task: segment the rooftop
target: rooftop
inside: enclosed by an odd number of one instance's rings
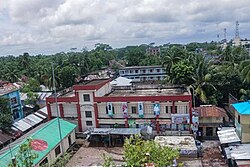
[[[175,149],[179,149],[181,155],[185,155],[185,152],[191,154],[197,154],[197,149],[194,138],[191,136],[156,136],[155,138],[155,142],[159,143],[162,146],[167,146],[171,147]]]
[[[0,96],[7,94],[16,90],[19,88],[17,84],[12,83],[8,82],[1,82],[0,85]]]
[[[196,107],[195,110],[197,110],[199,114],[200,117],[225,117],[227,116],[226,111],[222,108],[218,107],[214,105],[203,105],[199,107]]]
[[[239,138],[236,132],[235,128],[231,127],[224,127],[219,131],[217,131],[217,132],[219,139],[220,143],[223,144],[238,143],[240,143],[241,140]]]
[[[86,82],[81,83],[80,85],[89,86],[96,86],[103,83],[107,82],[109,79],[96,79]]]
[[[155,68],[164,68],[160,65],[156,65],[154,66],[131,66],[122,68],[119,70],[130,69],[142,69]]]
[[[113,88],[113,91],[109,94],[105,96],[107,96],[111,97],[116,96],[157,96],[176,95],[190,95],[190,92],[184,87],[176,86],[172,86],[153,84],[143,84],[139,83],[131,86],[122,86]]]
[[[30,137],[33,139],[39,139],[43,140],[48,143],[48,147],[46,150],[42,151],[38,151],[32,150],[34,152],[37,154],[38,154],[38,159],[37,157],[34,161],[34,164],[36,164],[41,161],[44,156],[48,154],[60,141],[58,126],[58,118],[51,121],[43,127],[28,137]],[[68,122],[61,119],[59,119],[60,123],[61,129],[62,138],[66,137],[68,134],[76,128],[76,125],[73,124]],[[2,167],[8,166],[8,165],[11,161],[12,155],[11,157],[11,153],[8,149],[4,154],[0,155],[0,166],[4,166]],[[19,146],[20,145],[26,142],[28,140],[24,140],[19,144],[18,144],[14,147],[11,150],[14,155],[18,152]]]
[[[241,144],[237,145],[231,146],[225,148],[226,157],[227,159],[231,159],[231,158],[235,160],[250,160],[250,144]]]
[[[250,114],[250,101],[245,101],[247,102],[243,102],[231,104],[237,111],[239,113],[243,115],[247,115]]]

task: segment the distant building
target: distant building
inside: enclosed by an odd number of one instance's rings
[[[246,48],[248,50],[250,50],[250,40],[248,39],[242,39],[239,37],[237,37],[233,39],[233,44],[231,45],[236,46],[242,46]]]
[[[138,83],[131,85],[111,87],[111,80],[105,79],[100,80],[94,80],[87,82],[84,84],[74,85],[72,90],[66,93],[57,95],[58,107],[59,116],[75,122],[78,126],[78,131],[83,131],[90,128],[99,127],[108,128],[117,127],[124,128],[144,127],[148,125],[152,126],[154,130],[158,132],[167,130],[171,131],[180,131],[189,133],[190,127],[190,116],[192,105],[192,96],[189,90],[184,87],[180,87],[163,85]],[[51,96],[46,99],[48,114],[49,118],[58,116],[57,115],[55,100],[54,96]]]
[[[165,68],[159,65],[157,66],[138,66],[126,67],[119,70],[119,74],[121,77],[125,77],[129,79],[132,79],[132,81],[157,81],[162,80],[166,77],[166,73]]]
[[[9,101],[11,112],[12,113],[13,121],[17,121],[24,117],[23,113],[22,106],[18,85],[12,83],[6,82],[1,82],[0,85],[0,97],[7,98]]]
[[[228,122],[228,117],[225,110],[222,108],[212,105],[203,105],[199,107],[196,107],[194,110],[198,112],[199,118],[199,126],[198,130],[202,133],[203,138],[208,139],[212,139],[217,138],[217,136],[216,132],[218,127],[222,127],[227,120]]]
[[[242,142],[242,143],[246,143],[250,142],[250,108],[250,101],[245,101],[247,102],[243,102],[231,104],[234,109],[235,115],[235,123],[236,131],[240,138]]]
[[[148,47],[146,50],[146,54],[150,55],[159,56],[161,52],[159,47]]]

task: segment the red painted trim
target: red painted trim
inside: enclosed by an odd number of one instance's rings
[[[159,115],[157,115],[156,118],[156,126],[157,134],[159,134],[160,130],[159,122],[158,118],[159,120]]]
[[[77,102],[77,98],[75,97],[58,97],[57,100],[59,102],[70,102],[68,103],[73,102]],[[46,101],[52,103],[56,102],[55,101],[55,98],[53,97],[50,97],[46,98]]]
[[[129,118],[125,118],[125,128],[129,128],[128,119]]]
[[[82,127],[81,114],[79,100],[79,94],[80,93],[76,92],[76,96],[77,102],[76,107],[77,105],[77,114],[78,118],[77,116],[78,120],[78,124],[79,132],[82,132]]]
[[[190,121],[190,126],[192,123],[192,101],[190,101],[189,103],[189,107]]]
[[[192,96],[190,95],[183,95],[181,96],[116,96],[118,97],[111,96],[95,97],[95,102],[130,102],[147,101],[160,101],[158,102],[167,101],[190,101],[192,100]]]
[[[50,103],[49,105],[47,101],[46,103],[48,115],[48,120],[51,120],[52,116],[51,109]]]
[[[176,111],[175,110],[175,101],[172,101],[172,113],[174,114],[178,112]]]
[[[78,118],[77,116],[78,120],[78,124],[79,132],[82,132],[82,126],[81,117],[80,104],[77,104],[77,114]]]
[[[100,84],[92,85],[75,85],[73,86],[73,90],[97,90],[104,86],[105,84],[110,82],[112,80],[110,79],[106,80],[102,80],[104,81],[99,83]]]
[[[59,104],[60,117],[63,118],[64,118],[64,114],[63,105],[61,104]]]
[[[96,128],[100,127],[99,126],[98,115],[98,108],[97,104],[94,104],[94,110],[95,116]]]

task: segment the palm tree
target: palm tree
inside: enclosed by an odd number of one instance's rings
[[[242,81],[245,83],[250,83],[250,60],[248,59],[249,60],[242,61],[240,65],[240,69]]]
[[[163,57],[163,61],[162,66],[166,68],[166,72],[169,74],[171,73],[171,69],[173,65],[180,61],[182,57],[180,57],[184,54],[178,49],[175,48],[177,47],[172,47],[171,49],[167,51],[166,55]]]
[[[52,67],[49,67],[44,69],[44,75],[43,73],[42,78],[45,84],[48,88],[52,90],[53,88],[53,80]],[[55,76],[55,84],[57,88],[60,86],[58,74],[58,66],[56,66],[54,70]]]
[[[210,87],[214,90],[216,90],[215,86],[210,82],[211,80],[211,74],[207,73],[209,72],[210,65],[209,67],[210,62],[207,62],[203,56],[201,55],[197,56],[196,55],[195,63],[194,65],[195,69],[193,78],[194,82],[190,87],[193,88],[194,94],[201,102],[206,103],[207,101],[207,95],[206,88]]]

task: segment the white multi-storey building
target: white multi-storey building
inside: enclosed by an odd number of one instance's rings
[[[128,79],[132,79],[132,81],[151,81],[162,80],[165,78],[166,74],[165,68],[159,65],[157,66],[136,66],[126,67],[119,70],[119,74],[120,76],[128,78]]]

